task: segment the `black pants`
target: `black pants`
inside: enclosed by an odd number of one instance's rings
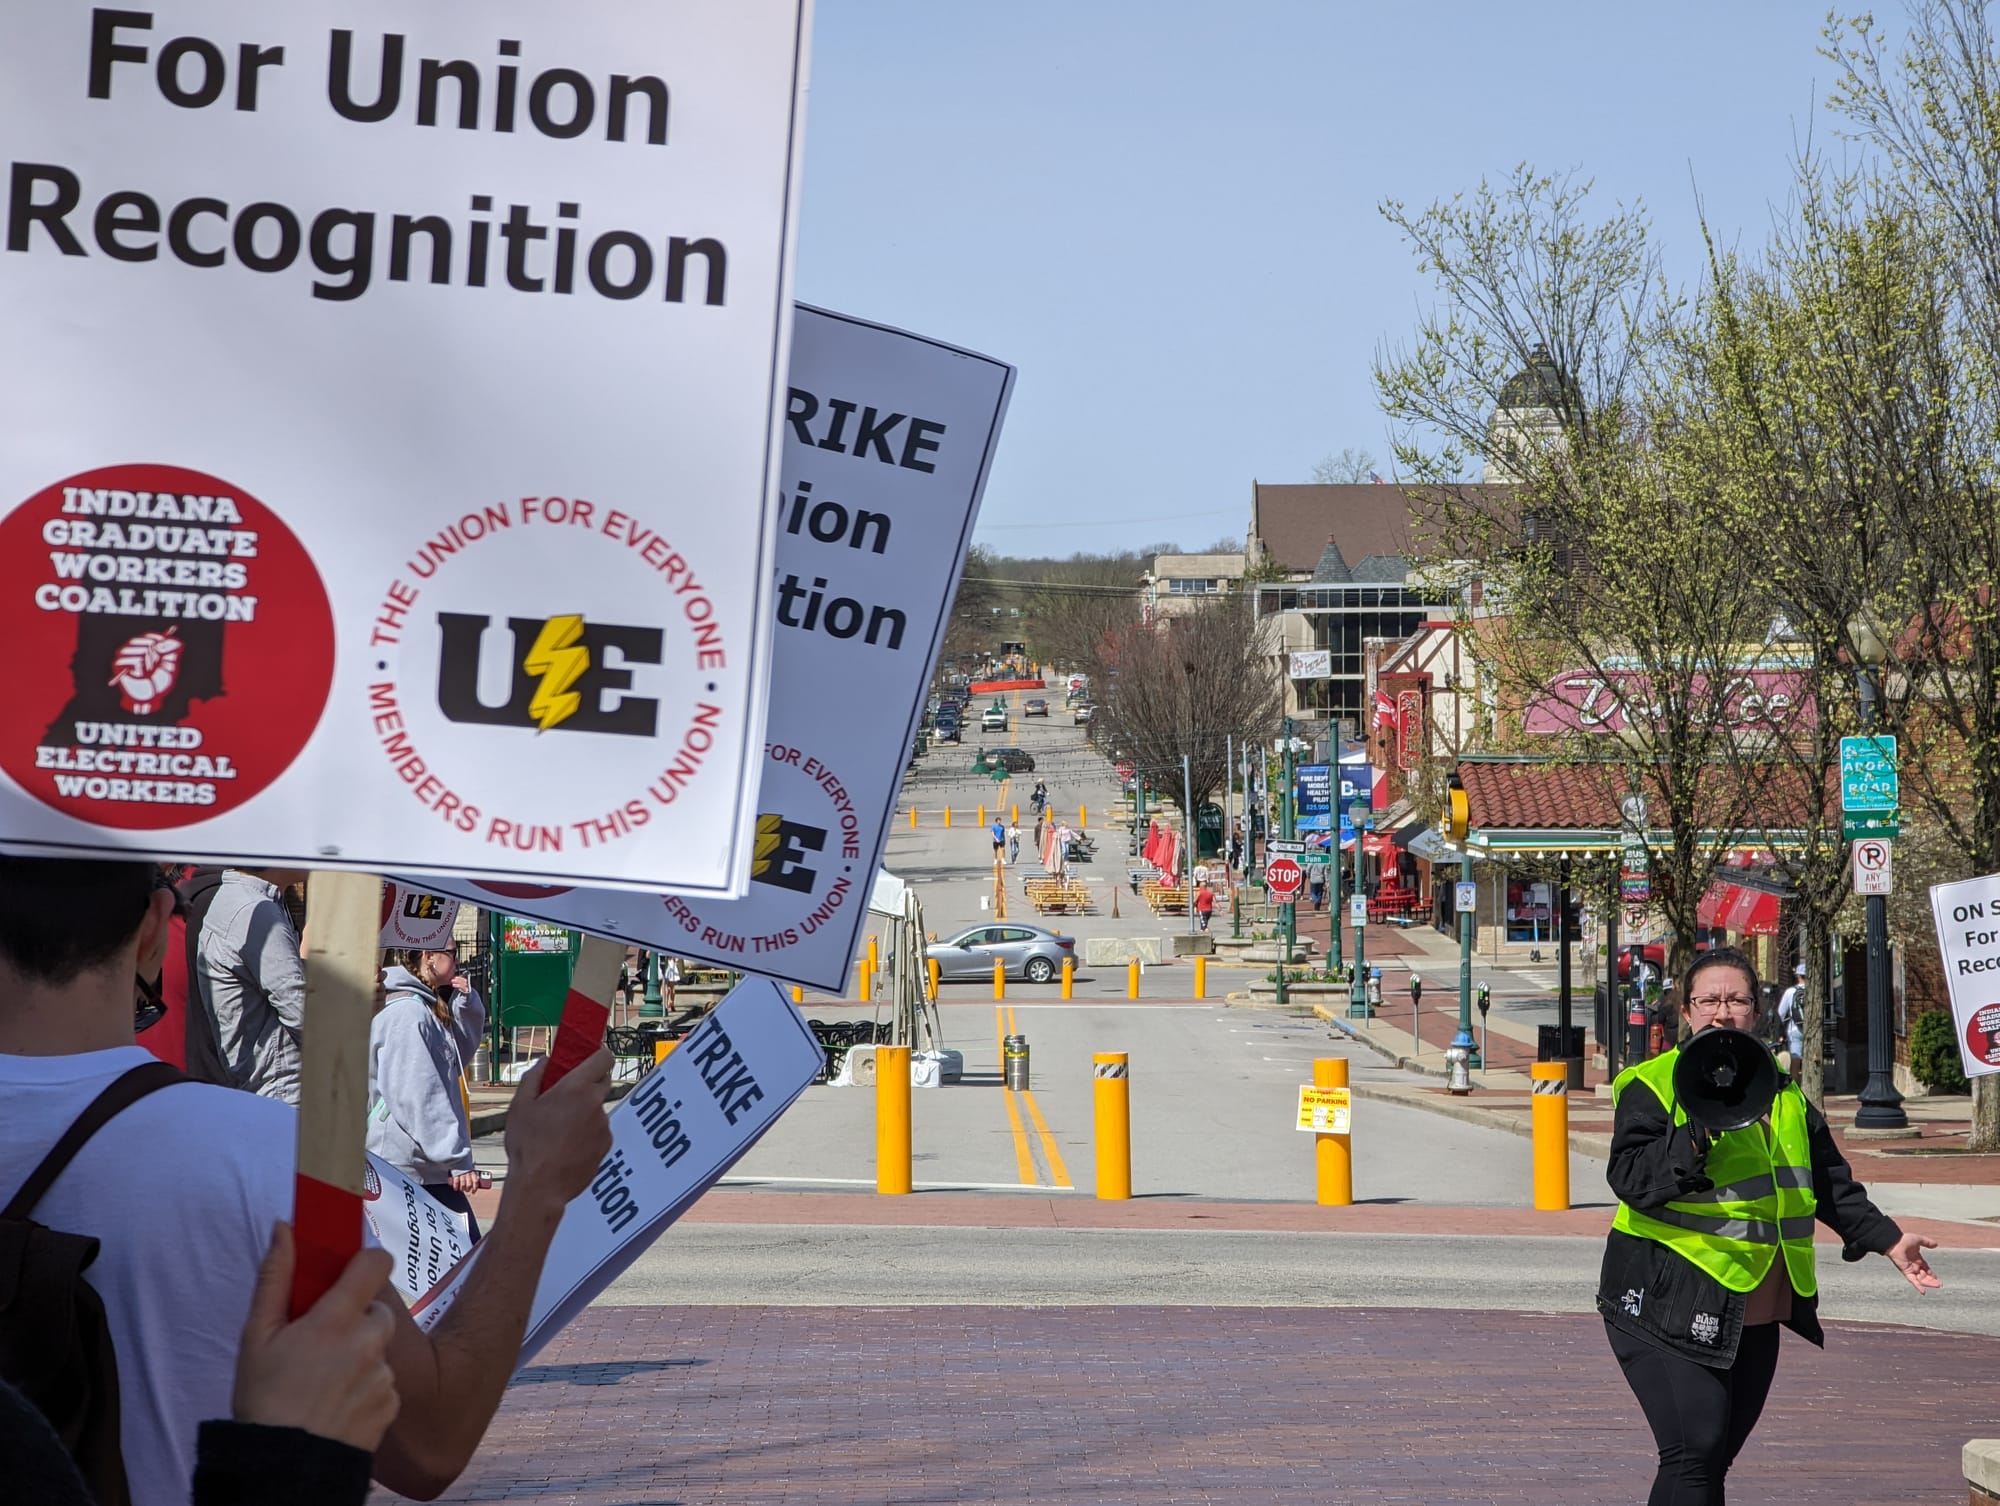
[[[424,1184],[424,1190],[450,1211],[462,1214],[466,1217],[471,1242],[477,1243],[481,1237],[479,1226],[466,1195],[448,1183]]]
[[[1654,1433],[1660,1461],[1647,1506],[1725,1506],[1724,1476],[1758,1421],[1772,1383],[1778,1355],[1780,1324],[1763,1324],[1743,1329],[1735,1363],[1728,1370],[1708,1367],[1637,1338],[1606,1323],[1610,1345]]]

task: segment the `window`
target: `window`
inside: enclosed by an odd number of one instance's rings
[[[1214,594],[1219,589],[1220,583],[1217,579],[1199,578],[1170,578],[1168,582],[1169,595],[1197,595]]]

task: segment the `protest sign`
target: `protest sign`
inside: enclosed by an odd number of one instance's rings
[[[451,944],[460,902],[395,880],[385,880],[380,945],[382,949],[412,948],[426,950],[443,950]]]
[[[2000,874],[1933,886],[1930,891],[1935,927],[1964,1071],[1967,1078],[2000,1072]]]
[[[1011,389],[1013,370],[1002,363],[909,333],[802,306],[795,322],[777,554],[776,642],[768,730],[757,797],[757,844],[747,898],[730,901],[459,879],[425,881],[469,901],[704,962],[831,991],[844,986],[882,849]],[[888,435],[880,446],[845,443],[863,430]]]
[[[0,320],[10,361],[0,381],[0,634],[12,647],[8,717],[0,725],[0,829],[11,847],[369,871],[489,873],[737,896],[747,882],[772,630],[772,546],[808,0],[535,3],[531,0],[292,0],[281,6],[166,0],[145,11],[19,0],[0,9]],[[859,469],[874,449],[922,456],[922,436],[855,415],[829,444]]]
[[[614,1144],[589,1187],[569,1205],[554,1236],[535,1296],[517,1365],[527,1365],[546,1342],[636,1260],[689,1206],[752,1146],[825,1066],[825,1051],[776,985],[765,979],[748,979],[731,992],[609,1115]],[[479,1253],[476,1246],[471,1257],[413,1305],[412,1314],[421,1327],[430,1329],[450,1306]]]
[[[416,1181],[371,1153],[367,1158],[362,1196],[362,1210],[377,1241],[395,1262],[389,1279],[407,1301],[415,1302],[442,1280],[473,1247],[465,1217],[445,1208]]]

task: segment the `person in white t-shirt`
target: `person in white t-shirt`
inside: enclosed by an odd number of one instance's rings
[[[51,1228],[98,1237],[103,1248],[85,1275],[104,1301],[118,1362],[123,1450],[135,1506],[183,1506],[202,1420],[229,1416],[239,1337],[275,1222],[291,1217],[297,1113],[288,1104],[190,1081],[152,1093],[117,1116],[85,1146],[34,1211]],[[0,1203],[99,1092],[130,1068],[153,1059],[134,1043],[134,978],[138,959],[163,947],[173,899],[146,864],[0,857]],[[587,1185],[611,1143],[602,1107],[611,1056],[601,1051],[544,1095],[538,1067],[525,1077],[509,1111],[509,1189],[464,1291],[432,1333],[419,1332],[390,1286],[382,1290],[397,1327],[388,1349],[401,1409],[375,1453],[375,1479],[394,1490],[429,1499],[445,1490],[469,1462],[512,1372],[537,1281],[563,1207]]]
[[[1807,974],[1806,965],[1802,962],[1795,965],[1794,983],[1782,992],[1777,1008],[1777,1021],[1785,1033],[1787,1050],[1791,1058],[1791,1074],[1796,1078],[1800,1073],[1800,1066],[1804,1053],[1801,999]]]

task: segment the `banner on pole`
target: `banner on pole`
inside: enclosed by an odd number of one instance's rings
[[[756,792],[757,840],[747,897],[736,901],[468,880],[430,881],[465,899],[699,961],[830,991],[844,986],[877,869],[1011,390],[1011,366],[910,333],[803,306],[796,314],[777,554],[777,633],[767,737]],[[910,466],[823,448],[821,439],[865,414],[896,417],[915,442]]]
[[[291,0],[280,7],[177,0],[143,11],[21,0],[0,12],[0,231],[7,424],[0,436],[0,638],[10,645],[9,715],[0,726],[0,829],[14,848],[374,871],[480,874],[740,895],[750,867],[771,640],[772,544],[808,16],[808,0],[531,3],[527,0]],[[855,412],[831,441],[854,469],[922,456],[921,438],[883,412]]]

